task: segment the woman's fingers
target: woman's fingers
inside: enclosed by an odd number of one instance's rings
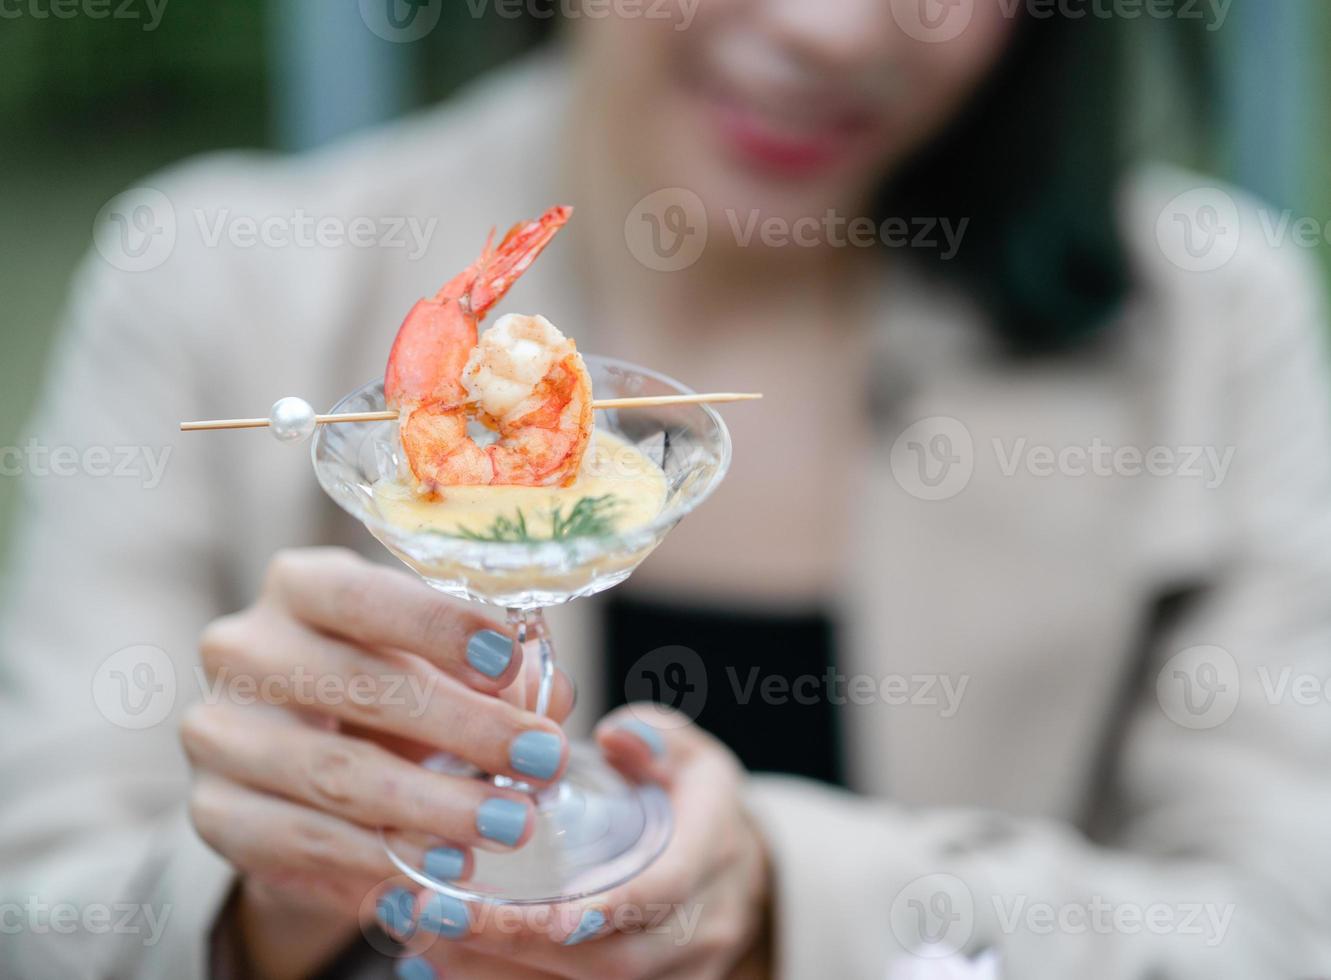
[[[475,907],[447,895],[430,891],[415,891],[400,884],[382,891],[377,900],[376,913],[380,925],[388,935],[404,945],[406,955],[395,964],[395,976],[426,980],[430,977],[461,976],[480,978],[495,977],[536,980],[558,975],[545,972],[539,964],[524,966],[513,961],[494,958],[466,945],[475,928]],[[523,911],[514,906],[484,906],[479,914],[483,918],[497,909]]]
[[[201,838],[243,873],[284,891],[297,891],[312,881],[323,883],[353,911],[367,893],[397,871],[385,853],[378,834],[322,812],[206,774],[196,781],[190,797],[190,815]],[[423,860],[424,855],[408,841],[392,842],[414,860]]]
[[[567,761],[567,743],[557,723],[471,688],[419,658],[392,652],[375,655],[348,643],[315,632],[285,617],[259,609],[214,622],[207,631],[201,649],[205,667],[215,683],[237,686],[242,678],[249,696],[270,703],[312,708],[356,727],[375,730],[441,749],[484,770],[537,784],[556,780]]]
[[[282,724],[226,706],[194,706],[182,723],[182,740],[192,762],[201,769],[320,810],[366,828],[385,826],[442,839],[425,856],[426,869],[441,881],[469,877],[473,863],[471,847],[499,850],[523,844],[531,833],[533,804],[525,794],[497,789],[487,782],[434,772],[406,760],[373,743],[334,732],[298,724]],[[516,840],[496,841],[481,834],[484,815],[498,809],[511,814]]]
[[[278,553],[271,562],[263,596],[278,603],[308,625],[365,647],[386,647],[415,654],[479,690],[494,693],[510,685],[519,672],[523,658],[508,629],[449,600],[406,573],[373,564],[341,549],[301,549]]]
[[[515,706],[534,711],[538,705],[540,682],[540,664],[533,648],[529,643],[520,673],[512,684],[499,693],[499,697]],[[576,704],[576,689],[571,679],[561,668],[556,667],[553,676],[550,701],[547,713],[549,717],[562,725]]]
[[[738,835],[744,830],[735,817],[741,774],[731,755],[716,741],[677,716],[629,708],[608,717],[596,732],[603,747],[616,754],[631,776],[661,781],[669,791],[677,825],[670,844],[656,861],[628,883],[594,899],[559,907],[537,907],[521,910],[523,922],[514,923],[515,911],[493,916],[471,910],[465,934],[457,939],[482,954],[571,977],[597,977],[612,974],[648,977],[698,953],[694,943],[700,919],[709,916],[724,924],[731,886],[721,889],[717,882],[746,857]],[[666,727],[645,730],[637,723],[644,714]]]
[[[627,705],[608,716],[597,726],[596,737],[609,759],[632,778],[649,779],[665,785],[671,798],[675,827],[671,842],[661,856],[638,876],[583,906],[588,912],[600,911],[611,922],[617,908],[675,907],[696,899],[710,878],[731,865],[743,852],[739,836],[746,828],[733,818],[743,776],[732,755],[717,741],[679,715],[654,706]]]
[[[541,669],[533,640],[523,648],[515,645],[511,626],[498,624],[440,595],[404,572],[377,566],[341,549],[309,549],[282,553],[272,561],[268,587],[294,615],[316,629],[364,646],[393,648],[415,654],[476,689],[498,695],[515,706],[535,710]],[[548,715],[561,723],[574,706],[574,686],[563,672],[556,669]]]
[[[596,726],[595,737],[605,759],[630,778],[655,782],[668,786],[675,770],[686,760],[679,758],[693,751],[691,740],[686,736],[667,739],[671,729],[645,719],[630,706],[618,710],[605,718]]]
[[[740,935],[740,900],[734,883],[717,878],[688,903],[671,905],[653,903],[637,909],[617,908],[614,923],[595,915],[582,915],[570,906],[504,907],[468,905],[451,897],[394,889],[392,918],[400,924],[398,936],[426,937],[432,944],[429,948],[413,939],[408,948],[423,955],[436,968],[448,975],[474,975],[468,970],[454,971],[477,964],[504,964],[513,976],[527,976],[526,970],[574,980],[597,980],[610,976],[720,980],[746,947],[735,938]]]

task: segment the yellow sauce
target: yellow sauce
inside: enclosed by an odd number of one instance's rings
[[[551,538],[556,514],[566,521],[583,498],[612,497],[603,511],[611,533],[623,532],[650,522],[662,511],[668,489],[664,472],[637,448],[616,435],[599,430],[594,433],[576,481],[570,487],[537,487],[500,485],[450,487],[439,501],[422,501],[411,488],[397,482],[381,481],[374,486],[375,503],[386,521],[407,531],[435,531],[456,536],[466,531],[489,536],[497,520],[514,521],[521,511],[529,537],[537,541]]]

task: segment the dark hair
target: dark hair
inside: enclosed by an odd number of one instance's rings
[[[981,303],[1010,351],[1029,355],[1070,349],[1101,331],[1124,300],[1129,286],[1127,259],[1117,223],[1116,201],[1125,171],[1140,155],[1131,144],[1130,57],[1147,47],[1142,34],[1153,22],[1088,16],[1078,19],[1062,16],[1025,19],[988,81],[948,127],[891,179],[880,197],[880,212],[886,215],[970,219],[956,256],[933,265],[942,278],[957,281]],[[1210,109],[1210,65],[1199,35],[1181,17],[1154,24],[1168,33],[1188,102],[1197,105],[1192,121],[1202,123],[1201,110]]]

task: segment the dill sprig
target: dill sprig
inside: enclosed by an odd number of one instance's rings
[[[487,529],[479,532],[468,528],[458,527],[457,536],[471,540],[494,542],[528,542],[533,540],[528,529],[524,513],[518,508],[515,519],[499,515]]]
[[[552,540],[561,540],[574,537],[607,536],[613,531],[613,516],[621,504],[613,495],[608,494],[596,497],[582,497],[571,509],[567,517],[562,516],[562,507],[556,506],[552,513]]]
[[[562,504],[550,510],[551,533],[548,537],[536,536],[529,527],[526,516],[519,507],[513,517],[499,516],[486,528],[480,531],[459,527],[457,535],[469,540],[498,543],[528,543],[566,540],[577,537],[595,537],[611,535],[614,529],[614,516],[621,503],[611,493],[595,497],[581,497],[565,515]]]

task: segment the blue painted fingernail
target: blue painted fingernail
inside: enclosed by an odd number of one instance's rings
[[[511,638],[492,630],[484,630],[475,634],[469,639],[466,649],[467,660],[475,669],[491,678],[496,678],[503,674],[512,659],[513,649],[513,642]]]
[[[376,905],[377,918],[386,931],[395,936],[407,936],[412,932],[414,923],[414,895],[404,888],[394,888],[380,897]]]
[[[426,874],[438,881],[450,881],[461,877],[465,869],[466,859],[464,853],[457,849],[449,847],[437,847],[427,851],[424,860],[424,869]]]
[[[433,893],[423,907],[420,916],[420,927],[447,938],[456,940],[469,932],[469,914],[466,905],[459,899],[439,893]]]
[[[664,738],[660,731],[636,718],[630,718],[616,723],[617,728],[635,735],[647,745],[655,758],[664,756],[666,748]]]
[[[513,847],[521,837],[525,829],[528,811],[524,804],[504,798],[496,798],[488,799],[478,807],[476,819],[477,830],[484,837]]]
[[[437,980],[438,974],[423,958],[417,958],[399,959],[394,968],[394,976],[400,980]]]
[[[510,766],[516,771],[540,779],[550,779],[558,769],[562,754],[562,743],[558,736],[547,732],[529,731],[521,734],[512,741],[509,751]]]
[[[578,925],[574,931],[564,942],[563,946],[571,946],[579,944],[597,934],[604,926],[606,921],[604,913],[598,909],[592,908],[584,912]]]

